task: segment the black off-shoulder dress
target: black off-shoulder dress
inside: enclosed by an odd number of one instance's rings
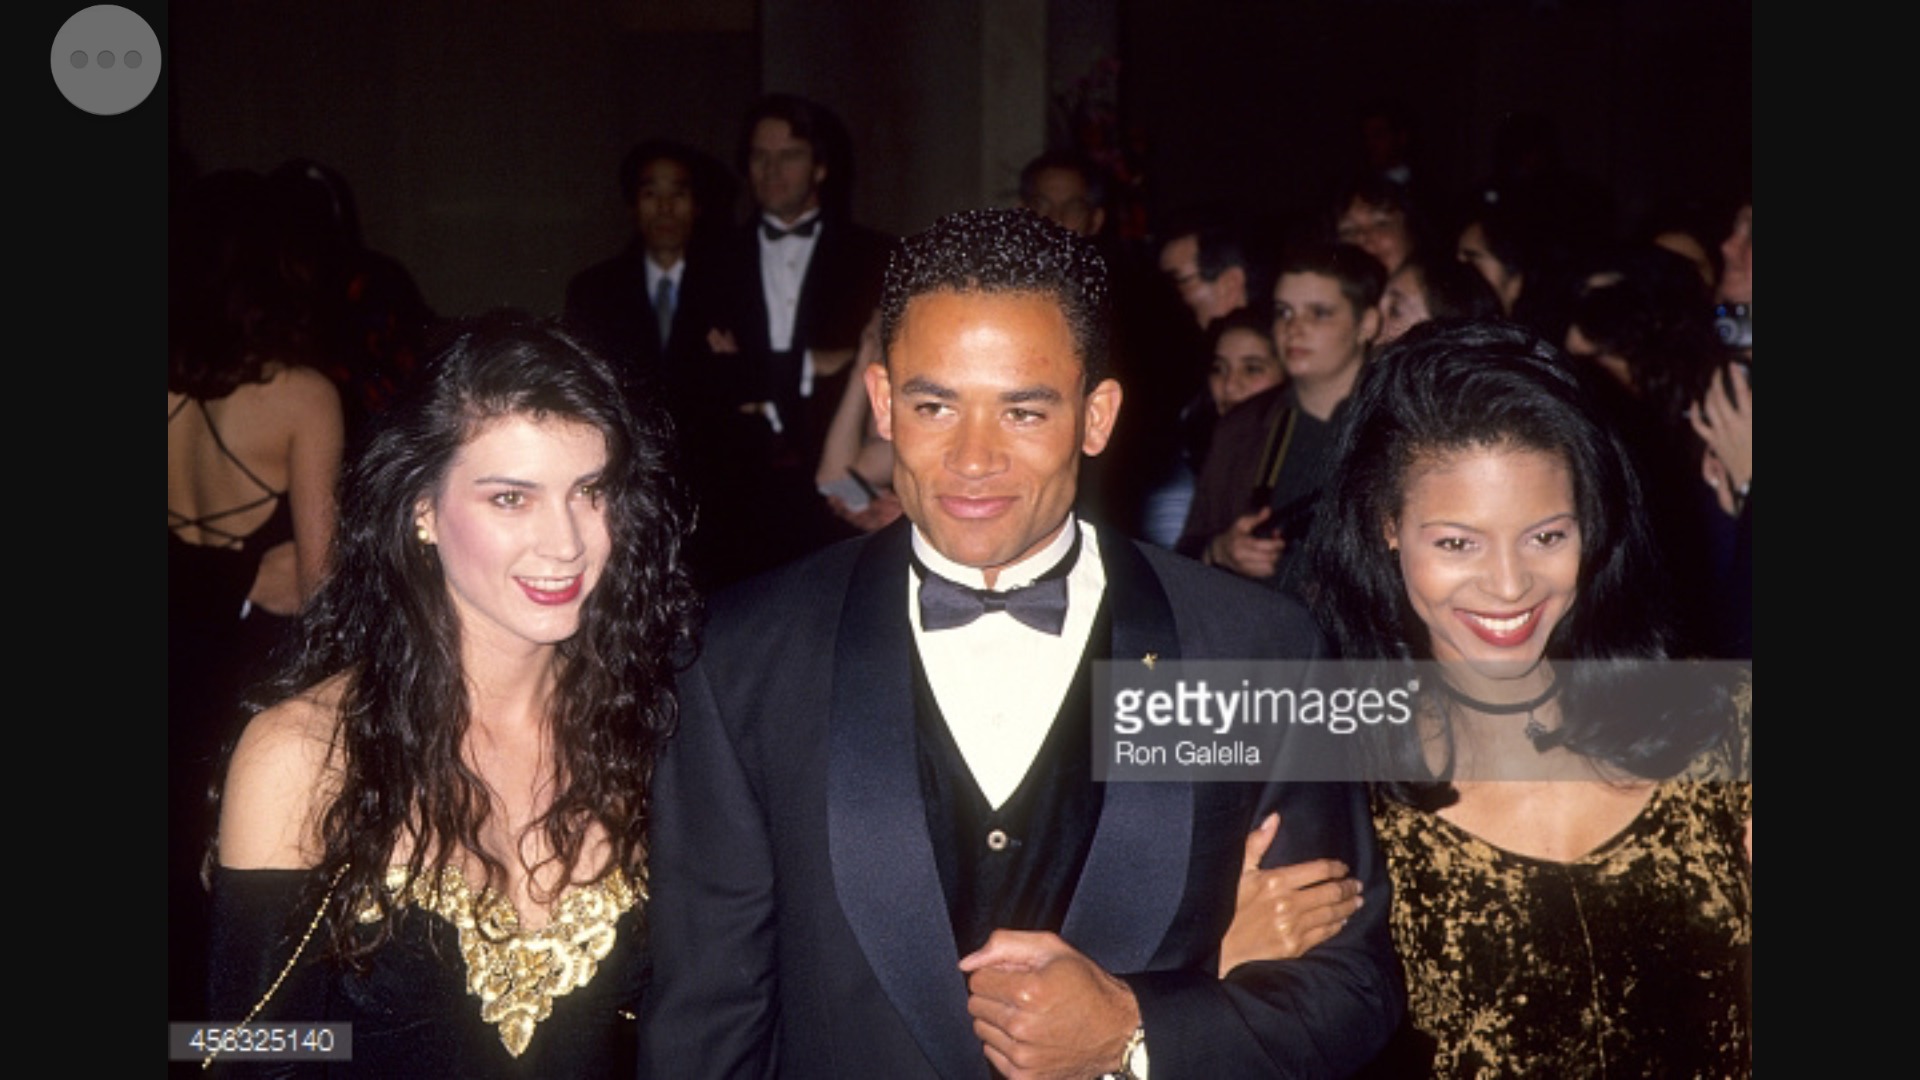
[[[402,875],[390,872],[388,886],[400,901],[393,938],[376,952],[365,972],[349,972],[326,958],[324,926],[301,948],[317,910],[313,871],[215,869],[210,984],[211,1013],[218,1022],[238,1022],[266,997],[252,1021],[351,1023],[352,1061],[247,1063],[238,1053],[215,1056],[214,1073],[279,1077],[546,1078],[633,1077],[638,1061],[638,1013],[650,972],[644,939],[644,895],[618,872],[597,884],[572,887],[563,895],[548,926],[524,932],[511,905],[470,889],[457,869],[405,889]]]

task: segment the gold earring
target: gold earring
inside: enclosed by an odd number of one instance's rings
[[[416,535],[420,543],[425,546],[432,546],[433,542],[427,527],[423,524],[419,524],[416,528]]]

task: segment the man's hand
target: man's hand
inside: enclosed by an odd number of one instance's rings
[[[1118,1069],[1129,1037],[1140,1023],[1139,1007],[1130,989],[1053,933],[996,930],[981,949],[960,960],[960,969],[968,975],[970,1016],[990,1064],[1011,1080],[1082,1080]]]
[[[1210,542],[1207,553],[1209,563],[1248,578],[1263,579],[1274,576],[1278,561],[1286,543],[1283,537],[1264,538],[1255,535],[1255,530],[1271,516],[1271,507],[1263,507],[1259,511],[1239,517],[1228,530],[1219,534]]]

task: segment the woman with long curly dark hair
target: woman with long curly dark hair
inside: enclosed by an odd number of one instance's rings
[[[330,575],[302,618],[300,640],[236,745],[226,775],[213,868],[212,1009],[224,1021],[351,1022],[351,1076],[629,1076],[638,1047],[634,1015],[648,975],[643,944],[649,783],[655,759],[674,721],[673,672],[691,642],[697,603],[681,560],[687,517],[673,469],[667,420],[624,385],[616,370],[556,323],[515,312],[451,321],[423,376],[380,419],[342,481],[339,531]]]

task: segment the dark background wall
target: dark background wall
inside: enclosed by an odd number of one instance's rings
[[[1369,95],[1390,95],[1410,108],[1420,136],[1421,177],[1450,190],[1468,185],[1491,169],[1494,132],[1509,112],[1539,111],[1557,121],[1568,166],[1613,187],[1626,214],[1663,200],[1736,189],[1749,179],[1752,159],[1752,25],[1746,3],[1637,0],[1423,0],[1349,0],[1343,3],[1294,3],[1246,0],[1193,4],[1135,0],[1127,8],[1122,48],[1131,116],[1151,138],[1150,169],[1160,204],[1204,194],[1258,207],[1269,199],[1296,207],[1312,201],[1355,159],[1355,105]]]
[[[454,0],[194,0],[168,5],[168,103],[176,167],[188,173],[231,167],[266,169],[291,156],[318,158],[352,182],[368,242],[408,264],[435,308],[450,315],[501,303],[556,310],[569,274],[618,248],[631,228],[612,179],[622,152],[642,136],[678,136],[731,165],[739,116],[761,90],[805,92],[841,113],[855,140],[854,209],[863,221],[900,234],[960,206],[1010,201],[1019,163],[1076,128],[1071,101],[1111,104],[1111,125],[1078,125],[1124,146],[1152,212],[1218,201],[1264,217],[1309,213],[1355,159],[1354,105],[1373,94],[1405,100],[1419,125],[1421,175],[1432,187],[1462,187],[1491,168],[1493,131],[1509,111],[1541,111],[1558,122],[1568,165],[1613,189],[1624,216],[1680,196],[1721,199],[1750,182],[1752,155],[1752,25],[1750,5],[1732,0],[1019,0],[560,0],[548,3]]]

